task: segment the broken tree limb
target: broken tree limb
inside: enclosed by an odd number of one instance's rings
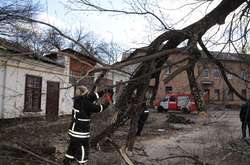
[[[230,156],[232,155],[232,152],[229,152],[229,153],[222,157],[222,159],[215,163],[215,165],[219,165]]]
[[[27,149],[21,147],[17,145],[4,144],[0,144],[0,148],[7,148],[23,152],[32,156],[38,159],[53,165],[61,165],[53,161],[39,155]]]
[[[117,120],[113,123],[104,129],[103,130],[103,131],[99,133],[99,134],[92,138],[90,143],[92,146],[96,146],[96,145],[99,141],[103,139],[109,135],[115,132],[117,129],[118,128],[123,125],[128,121],[128,117],[126,116],[128,116],[127,112],[121,113],[120,111],[117,116]]]
[[[204,123],[202,124],[205,126],[212,124],[217,123],[223,119],[225,117],[226,113],[227,112],[223,112],[220,116],[215,118],[215,120],[210,122]]]
[[[177,155],[175,156],[171,156],[159,159],[160,158],[155,159],[151,159],[151,160],[156,161],[160,161],[160,162],[165,160],[172,159],[182,158],[186,158],[190,159],[194,161],[196,165],[209,165],[209,163],[204,162],[200,160],[195,156],[185,155]]]
[[[169,113],[168,116],[167,122],[174,123],[189,124],[195,124],[195,122],[190,120],[191,119],[186,119],[185,117],[178,115],[174,115],[176,114]]]
[[[125,147],[121,147],[116,144],[112,139],[108,138],[107,137],[107,141],[113,146],[123,159],[128,165],[133,165],[135,164],[131,161],[126,153],[126,151]]]

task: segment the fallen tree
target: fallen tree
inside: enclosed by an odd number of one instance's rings
[[[229,35],[228,43],[234,46],[232,37],[234,30],[231,26],[236,22],[237,24],[244,19],[243,18],[247,19],[246,26],[238,40],[244,39],[244,48],[247,42],[247,37],[249,21],[249,0],[239,0],[235,1],[229,0],[223,0],[210,12],[201,19],[194,23],[188,26],[178,30],[172,29],[165,25],[163,21],[153,13],[142,7],[142,12],[129,12],[121,10],[113,10],[107,9],[90,2],[87,0],[76,0],[77,3],[91,9],[96,11],[122,13],[128,14],[149,15],[159,20],[164,27],[165,31],[149,44],[144,50],[144,56],[139,56],[135,53],[130,56],[127,60],[114,64],[113,65],[95,69],[89,72],[102,71],[101,75],[93,86],[92,90],[94,90],[100,79],[110,70],[115,69],[119,69],[124,66],[128,66],[134,64],[138,64],[129,81],[125,83],[122,92],[117,99],[117,103],[111,108],[119,113],[115,122],[106,128],[98,135],[92,138],[92,144],[96,144],[101,140],[107,136],[111,136],[113,132],[128,121],[130,121],[130,127],[125,148],[131,151],[135,140],[135,131],[138,115],[142,110],[145,95],[147,91],[149,82],[153,77],[156,81],[154,96],[159,83],[159,77],[164,64],[170,56],[174,56],[176,52],[184,54],[188,57],[187,60],[181,69],[169,75],[166,81],[168,81],[180,73],[185,71],[187,74],[191,92],[200,112],[205,110],[204,102],[201,96],[201,92],[196,80],[194,72],[194,67],[201,58],[201,52],[198,47],[199,46],[209,59],[218,66],[225,81],[229,89],[233,91],[237,96],[243,100],[247,98],[243,96],[233,87],[225,74],[230,71],[218,60],[211,55],[204,43],[203,37],[207,31],[216,25],[224,25],[227,17],[233,12],[235,13],[230,22]],[[52,28],[64,37],[79,45],[83,50],[85,47],[72,38],[67,36],[56,27],[44,22],[26,16],[18,15],[14,13],[7,13],[4,17],[11,17],[20,20],[24,20],[28,22],[43,24]],[[179,48],[183,42],[188,43],[180,48]],[[235,21],[237,16],[238,22]]]
[[[198,86],[194,72],[194,66],[201,58],[201,53],[198,47],[198,43],[209,59],[211,59],[219,68],[225,81],[230,89],[243,100],[247,99],[237,92],[237,91],[229,82],[225,73],[226,71],[222,64],[211,55],[203,43],[202,40],[203,35],[212,27],[216,25],[221,25],[225,23],[225,20],[229,14],[241,6],[248,8],[247,0],[232,1],[228,0],[223,0],[221,3],[203,18],[196,22],[180,30],[168,30],[156,38],[145,50],[145,57],[152,57],[151,61],[141,61],[139,65],[131,76],[131,80],[136,79],[136,81],[128,82],[124,88],[114,107],[115,110],[120,111],[116,122],[107,129],[99,134],[98,136],[94,137],[92,141],[93,143],[97,142],[108,134],[106,131],[111,133],[127,120],[127,115],[123,114],[131,114],[133,115],[128,115],[130,120],[130,129],[127,140],[126,147],[131,151],[135,138],[135,122],[139,113],[142,109],[142,102],[145,102],[144,97],[148,87],[149,82],[152,78],[159,79],[160,71],[151,74],[147,74],[162,67],[171,54],[163,53],[169,50],[176,49],[183,41],[187,40],[187,46],[183,47],[180,51],[189,57],[187,67],[183,69],[187,73],[191,91],[193,95],[199,111],[204,111],[204,102],[201,96],[200,90]],[[107,11],[100,7],[93,6],[87,1],[80,1],[85,5],[90,6],[99,11]],[[122,63],[140,58],[133,54],[128,60],[117,65],[122,65]],[[131,96],[135,93],[135,99],[131,101]],[[138,79],[137,78],[143,75],[143,80]],[[169,75],[172,76],[177,73],[173,73]],[[135,106],[136,104],[136,107],[131,106],[131,104]],[[246,12],[243,9],[242,12]],[[163,56],[157,56],[159,54]]]

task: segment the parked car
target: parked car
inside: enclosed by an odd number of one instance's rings
[[[163,112],[163,111],[167,112],[169,110],[181,111],[185,113],[189,113],[195,111],[197,111],[197,107],[191,94],[189,93],[170,93],[172,94],[167,94],[167,95],[163,97],[163,99],[159,101],[156,101],[155,105],[159,112]]]

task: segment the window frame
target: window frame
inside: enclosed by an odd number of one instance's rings
[[[227,101],[234,101],[234,94],[232,90],[228,89],[227,89],[223,92],[225,92],[224,95],[224,100]]]
[[[201,75],[203,78],[209,78],[209,68],[208,67],[203,67],[202,72],[201,72]],[[205,75],[204,73],[206,73]],[[206,71],[206,72],[205,72]]]
[[[26,74],[25,79],[24,103],[24,112],[39,112],[41,111],[41,107],[42,83],[42,77],[33,75]],[[33,101],[37,99],[38,101],[38,103],[37,103]],[[32,104],[30,105],[28,107],[28,104]],[[29,84],[27,83],[32,82]],[[35,86],[38,85],[38,87]],[[30,99],[32,100],[29,100]]]
[[[240,78],[244,80],[246,80],[246,73],[247,73],[245,69],[241,69],[240,74]]]
[[[214,95],[215,101],[220,101],[220,89],[214,89]]]
[[[219,79],[220,77],[220,72],[219,68],[215,68],[212,70],[213,78],[215,79]]]
[[[227,72],[226,75],[226,76],[228,80],[232,80],[233,79],[233,75],[232,74]]]
[[[247,98],[247,89],[242,89],[241,91],[241,95],[246,98]]]

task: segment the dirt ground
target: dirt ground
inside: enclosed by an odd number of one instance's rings
[[[135,164],[142,165],[164,165],[181,164],[185,165],[202,163],[224,165],[233,165],[250,165],[250,150],[249,139],[241,140],[241,124],[239,120],[239,111],[226,109],[213,106],[209,108],[208,116],[202,116],[195,114],[188,114],[174,113],[175,115],[184,117],[195,124],[180,124],[167,122],[170,113],[161,113],[151,110],[143,131],[141,136],[137,138],[133,152],[127,154]],[[18,164],[23,165],[33,165],[48,164],[47,160],[54,161],[50,164],[62,164],[63,155],[68,142],[67,130],[70,120],[70,116],[60,118],[56,121],[34,120],[35,119],[18,122],[1,122],[0,129],[0,165]],[[99,151],[93,148],[91,151],[89,165],[123,165],[124,163],[118,153],[108,144],[103,142]],[[124,144],[126,137],[128,126],[125,126],[117,131],[116,131],[113,138],[115,142]],[[98,117],[94,115],[92,125],[101,129],[104,127],[101,123],[100,119],[96,120]],[[103,122],[108,119],[104,118]]]
[[[170,126],[180,130],[172,132],[171,136],[165,135],[158,136],[153,139],[142,137],[138,140],[136,146],[143,147],[147,156],[139,156],[135,154],[135,158],[139,164],[152,165],[181,164],[186,165],[198,163],[194,159],[198,159],[201,163],[227,165],[237,165],[250,164],[249,151],[249,145],[246,141],[241,139],[241,124],[239,118],[239,111],[231,110],[225,110],[221,111],[213,110],[209,110],[207,118],[195,115],[184,115],[194,121],[195,121],[195,124],[183,125],[185,124],[170,124]]]

